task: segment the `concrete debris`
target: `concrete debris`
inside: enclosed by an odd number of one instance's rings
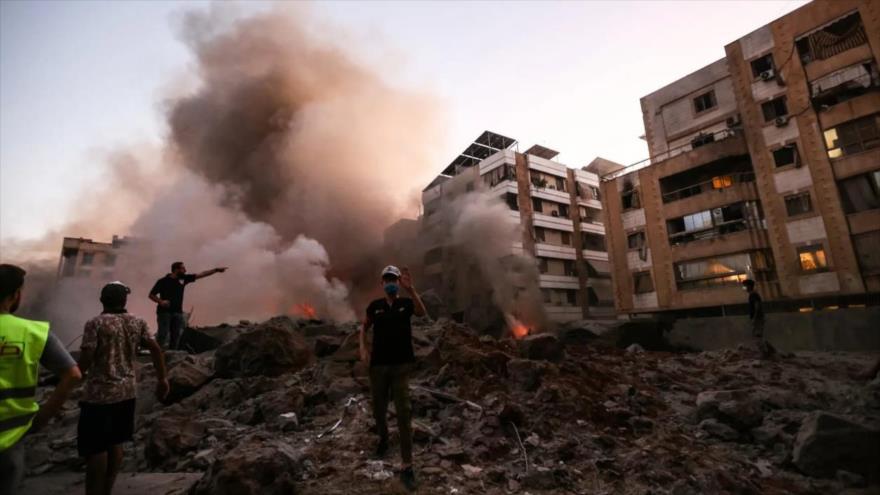
[[[800,353],[796,356],[763,361],[751,348],[696,353],[672,352],[650,339],[635,339],[634,325],[617,326],[605,333],[592,322],[581,331],[569,324],[560,335],[536,334],[521,340],[487,338],[464,326],[445,320],[416,322],[412,331],[419,360],[410,381],[416,475],[424,493],[492,494],[619,493],[693,494],[714,493],[869,493],[878,486],[880,391],[850,377],[876,357],[865,354]],[[135,441],[129,445],[123,472],[138,476],[184,473],[174,484],[175,493],[214,494],[349,494],[402,493],[393,403],[390,408],[391,448],[387,460],[372,459],[376,438],[370,411],[368,369],[357,357],[357,324],[340,325],[282,317],[263,322],[188,330],[189,334],[214,338],[218,345],[193,354],[168,353],[173,396],[164,405],[151,400],[156,378],[147,357],[138,362],[139,394]],[[48,478],[62,483],[54,493],[81,492],[83,462],[76,456],[76,394],[60,419],[43,431],[27,436],[29,484]],[[633,343],[649,351],[626,351]]]

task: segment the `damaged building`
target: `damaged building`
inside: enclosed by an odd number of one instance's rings
[[[775,306],[788,310],[876,303],[880,287],[880,83],[877,66],[880,43],[880,6],[875,1],[812,2],[725,46],[727,56],[640,99],[650,159],[601,177],[607,217],[616,221],[606,227],[615,283],[615,304],[621,313],[722,314],[744,301],[739,283],[748,277],[757,281],[758,291]]]
[[[588,318],[613,316],[614,311],[598,172],[606,173],[622,166],[600,158],[582,169],[574,169],[556,161],[558,152],[537,144],[520,153],[517,140],[486,130],[446,167],[423,191],[422,233],[428,241],[422,262],[424,284],[438,293],[448,306],[448,311],[461,319],[470,320],[468,312],[487,305],[490,296],[468,283],[476,271],[475,267],[459,266],[452,260],[456,255],[443,236],[444,209],[457,198],[472,191],[484,191],[501,200],[509,208],[507,220],[521,227],[521,239],[512,242],[508,252],[497,252],[498,258],[513,254],[532,255],[537,265],[541,299],[548,320],[559,322]]]
[[[57,279],[74,277],[107,281],[114,279],[122,248],[131,243],[131,238],[114,235],[111,242],[99,242],[86,238],[64,237],[57,272]]]

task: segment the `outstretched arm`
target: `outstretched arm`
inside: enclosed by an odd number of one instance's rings
[[[195,279],[199,279],[207,277],[217,273],[222,273],[226,271],[229,267],[218,267],[205,271],[201,272],[195,275]]]

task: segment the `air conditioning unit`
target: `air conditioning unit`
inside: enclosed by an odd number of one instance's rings
[[[774,122],[776,126],[777,127],[783,127],[787,125],[790,119],[786,116],[781,116],[776,118]]]
[[[738,127],[741,123],[740,116],[738,115],[739,114],[728,117],[726,120],[726,124],[728,128]]]
[[[773,69],[769,69],[760,73],[760,76],[759,76],[762,81],[769,81],[775,78],[776,74],[774,70]]]

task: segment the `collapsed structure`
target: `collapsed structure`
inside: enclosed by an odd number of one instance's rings
[[[880,295],[880,79],[877,62],[880,48],[880,5],[863,0],[810,3],[727,45],[723,58],[641,99],[650,159],[603,176],[609,252],[613,268],[616,306],[621,313],[671,313],[677,315],[722,315],[743,302],[740,281],[752,277],[768,303],[788,310],[865,304]]]

